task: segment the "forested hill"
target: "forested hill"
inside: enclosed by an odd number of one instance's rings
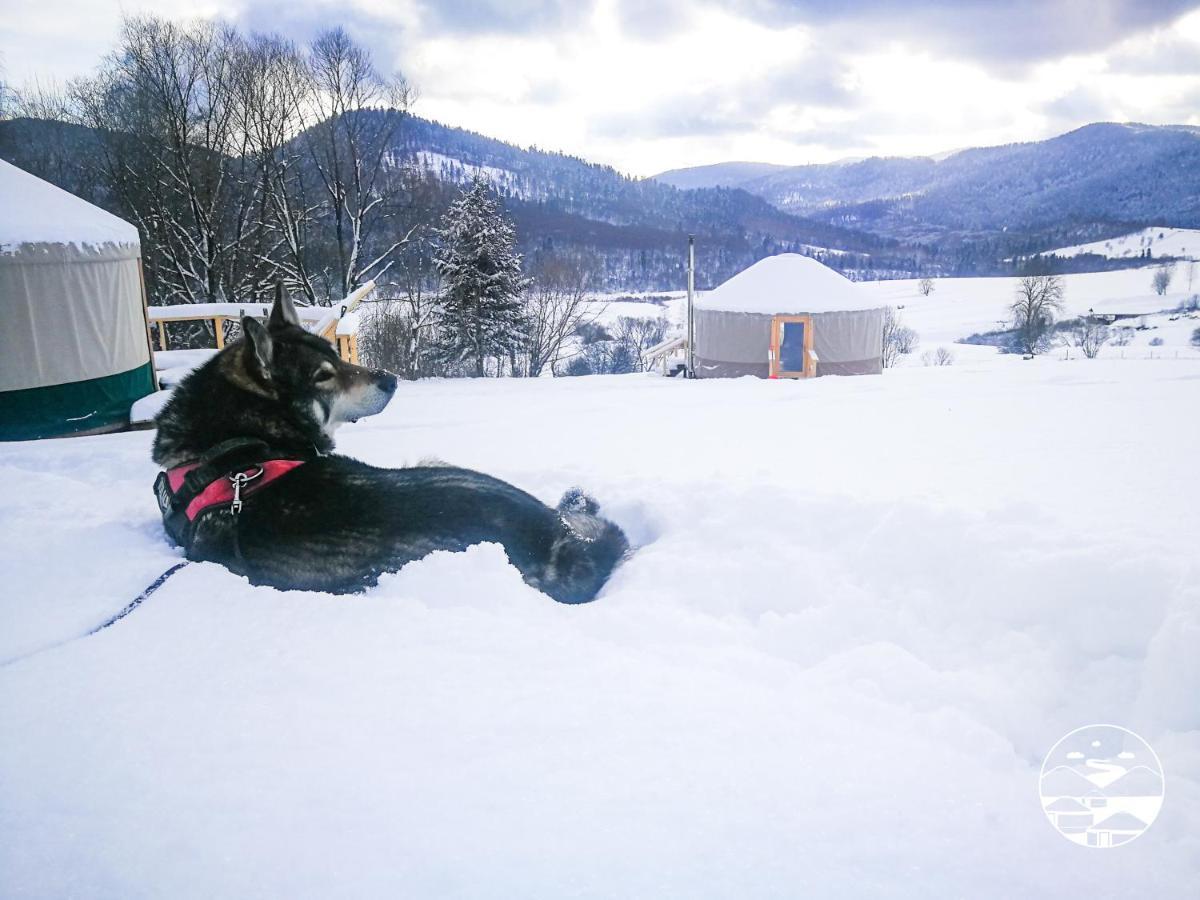
[[[441,184],[440,198],[430,211],[429,226],[460,187],[481,174],[495,185],[517,227],[521,249],[529,256],[547,252],[580,251],[596,259],[600,285],[611,290],[674,290],[684,286],[687,234],[696,234],[698,285],[713,287],[758,259],[778,252],[802,252],[817,256],[861,279],[912,274],[919,265],[919,257],[896,241],[792,215],[743,190],[723,188],[683,190],[649,180],[630,178],[611,168],[559,153],[521,148],[462,129],[448,127],[414,116],[406,116],[391,154],[392,165],[423,168]],[[120,215],[121,211],[85,173],[87,156],[96,152],[96,136],[83,126],[38,120],[20,119],[0,123],[0,156]],[[359,112],[354,115],[381,116],[395,113]]]
[[[529,252],[542,248],[579,248],[595,250],[602,257],[610,286],[662,288],[681,287],[686,234],[696,233],[700,283],[715,285],[761,257],[786,250],[814,254],[860,278],[913,272],[919,260],[896,241],[786,213],[747,191],[734,188],[680,189],[651,180],[627,177],[614,169],[560,153],[520,148],[479,134],[411,116],[398,136],[397,159],[424,167],[444,183],[465,183],[480,174],[495,184],[517,224],[523,247]],[[849,252],[826,255],[822,247]]]

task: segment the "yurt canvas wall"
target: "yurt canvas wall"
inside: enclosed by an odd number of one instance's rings
[[[697,297],[694,310],[695,370],[697,377],[848,375],[881,373],[883,309],[858,291],[853,283],[814,259],[796,254],[783,254],[761,260],[712,291]]]
[[[126,425],[131,404],[155,389],[142,289],[138,232],[132,225],[6,162],[0,161],[0,439],[19,440],[106,429]]]

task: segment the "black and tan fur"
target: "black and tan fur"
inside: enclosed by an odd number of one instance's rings
[[[383,410],[398,386],[394,375],[344,363],[326,342],[302,329],[291,303],[280,294],[265,327],[254,319],[243,319],[244,335],[186,378],[158,417],[153,459],[165,469],[196,461],[215,445],[232,438],[260,438],[281,455],[307,462],[249,497],[239,517],[223,517],[216,529],[237,530],[188,553],[217,561],[254,582],[284,588],[351,592],[373,584],[379,575],[438,550],[460,550],[481,542],[498,542],[527,582],[563,603],[591,601],[629,548],[620,528],[598,516],[595,503],[579,491],[568,492],[555,510],[508,483],[477,472],[442,465],[383,470],[331,452],[337,426]]]

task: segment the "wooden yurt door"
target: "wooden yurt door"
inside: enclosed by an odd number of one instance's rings
[[[813,324],[810,316],[778,315],[772,318],[770,346],[770,377],[776,378],[781,377],[794,378],[815,376],[816,360],[813,350]]]

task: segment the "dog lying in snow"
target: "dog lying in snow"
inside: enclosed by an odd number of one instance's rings
[[[382,411],[398,387],[395,375],[344,363],[327,342],[303,329],[290,301],[279,291],[266,326],[251,318],[242,319],[243,336],[187,377],[158,416],[152,459],[164,469],[154,486],[168,531],[185,548],[189,559],[216,561],[256,583],[282,588],[346,592],[365,588],[385,573],[437,550],[460,550],[481,542],[499,542],[526,582],[562,603],[591,601],[629,548],[619,527],[597,515],[597,504],[577,489],[566,493],[556,510],[501,480],[473,471],[441,465],[384,470],[332,453],[336,427]]]

